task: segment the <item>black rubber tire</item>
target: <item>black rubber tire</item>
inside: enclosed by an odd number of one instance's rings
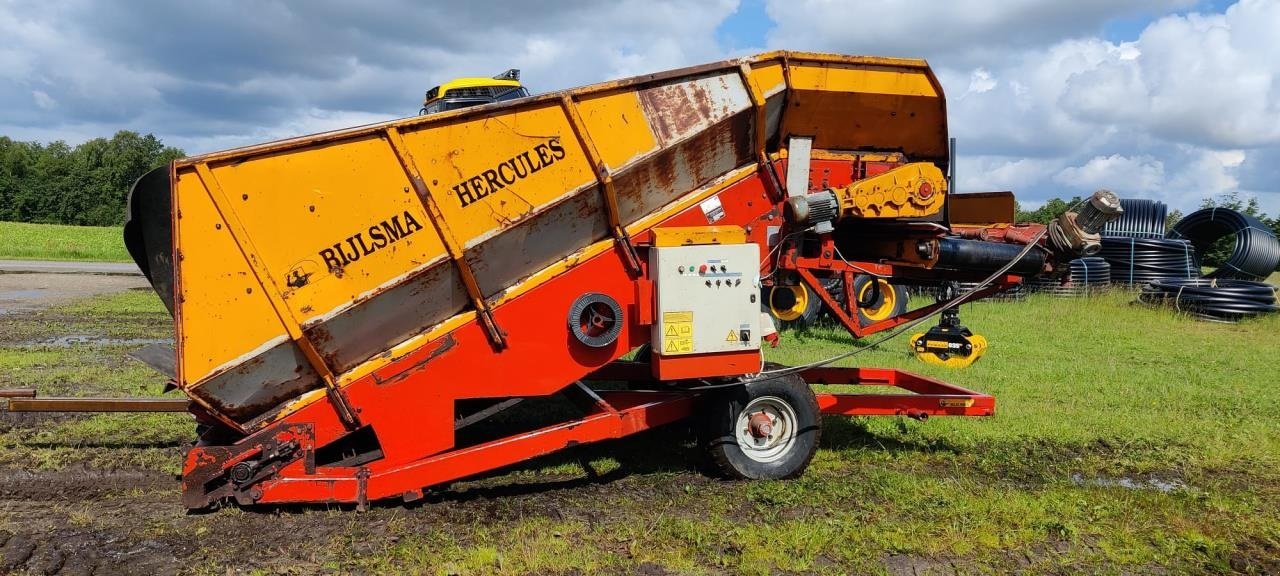
[[[704,397],[702,413],[706,416],[700,431],[700,442],[708,460],[709,467],[713,473],[729,479],[780,479],[797,477],[804,472],[816,452],[821,435],[820,412],[813,390],[797,375],[791,374],[772,379],[759,381],[717,392]],[[746,455],[738,442],[735,425],[741,412],[754,400],[763,397],[774,397],[788,404],[796,417],[796,436],[790,447],[775,461],[761,462]]]
[[[775,291],[793,288],[790,286],[777,286],[767,289],[765,296],[765,308],[778,323],[780,328],[804,329],[812,325],[821,317],[823,305],[820,297],[812,291],[807,284],[801,283],[794,287],[804,290],[807,295],[805,308],[797,317],[790,319],[785,319],[774,312],[770,306],[774,302],[774,298],[787,297],[783,292],[775,295]]]
[[[859,325],[864,327],[887,318],[898,316],[907,311],[909,294],[904,286],[889,284],[888,288],[893,290],[893,308],[890,314],[886,318],[876,319],[869,318],[860,306],[858,310],[858,317]],[[869,275],[861,274],[854,277],[854,288],[853,292],[856,297],[862,294],[862,290],[875,278]],[[872,308],[880,307],[886,298],[886,287],[882,283],[881,292],[872,304]]]

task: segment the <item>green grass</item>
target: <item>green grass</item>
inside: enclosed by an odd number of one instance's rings
[[[124,246],[121,227],[96,227],[8,222],[0,222],[0,259],[63,260],[88,261],[129,262],[130,258]]]
[[[365,514],[320,510],[269,517],[317,536],[264,570],[446,574],[641,573],[718,574],[942,572],[979,573],[1275,573],[1280,552],[1280,396],[1274,360],[1280,357],[1280,315],[1233,324],[1205,323],[1165,310],[1132,305],[1133,293],[1119,291],[1086,300],[1033,296],[1025,302],[983,302],[963,307],[962,321],[991,342],[986,356],[966,370],[922,365],[907,352],[906,334],[843,363],[908,369],[996,395],[997,414],[988,418],[826,418],[821,447],[805,476],[789,481],[722,482],[697,473],[697,452],[679,427],[552,455],[498,476],[454,484],[444,501],[407,509],[388,505]],[[160,378],[122,355],[121,346],[95,345],[55,348],[23,343],[59,333],[165,337],[169,331],[162,306],[150,294],[125,293],[7,320],[0,328],[0,388],[30,382],[66,394],[157,394]],[[0,465],[35,469],[140,467],[174,472],[190,434],[190,420],[171,415],[74,417],[35,427],[0,428]],[[234,536],[258,521],[258,512],[224,511],[196,517],[162,513],[145,520],[172,534],[205,534],[210,543]],[[793,364],[824,358],[857,345],[837,327],[824,326],[805,332],[788,332],[768,359]],[[191,569],[221,574],[229,563],[213,546]],[[588,461],[607,481],[587,481],[579,460]]]
[[[121,340],[158,340],[172,337],[171,319],[152,291],[133,290],[79,301],[31,313],[6,316],[0,326],[0,389],[35,387],[41,396],[161,396],[166,377],[126,354],[139,344],[121,344]],[[104,414],[53,421],[37,427],[7,426],[0,419],[0,464],[38,470],[55,470],[79,464],[101,468],[135,467],[179,473],[178,446],[193,439],[193,425],[188,415],[156,414],[136,415]],[[57,336],[104,338],[83,343],[57,344]]]
[[[844,364],[898,367],[930,375],[997,395],[998,415],[988,418],[935,418],[923,423],[900,418],[825,419],[823,447],[804,477],[788,481],[720,483],[669,471],[628,477],[580,499],[558,497],[564,519],[547,524],[541,516],[529,537],[546,551],[504,535],[523,530],[529,520],[479,522],[475,526],[411,535],[361,566],[432,573],[631,572],[652,565],[677,573],[883,573],[891,566],[966,573],[1202,573],[1275,571],[1280,542],[1280,394],[1273,362],[1280,354],[1280,315],[1231,325],[1203,323],[1169,311],[1132,305],[1133,294],[1119,291],[1091,299],[1031,298],[1028,302],[980,303],[965,307],[962,319],[992,343],[986,357],[970,368],[957,370],[921,364],[907,352],[905,334]],[[803,333],[785,332],[783,348],[769,352],[772,360],[796,365],[848,350],[855,343],[839,329],[828,325]],[[586,449],[598,470],[653,465],[654,450],[671,453],[670,437]],[[574,460],[560,457],[491,481],[500,484],[573,474]]]

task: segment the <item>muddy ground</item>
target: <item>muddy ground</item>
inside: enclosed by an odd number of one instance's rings
[[[0,314],[37,310],[53,305],[87,297],[130,289],[148,287],[146,279],[140,275],[124,274],[82,274],[19,272],[8,272],[0,265]]]

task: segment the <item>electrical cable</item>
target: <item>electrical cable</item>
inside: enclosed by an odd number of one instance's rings
[[[1256,281],[1235,279],[1178,279],[1154,281],[1144,286],[1138,297],[1138,301],[1146,304],[1171,306],[1178,310],[1206,319],[1230,321],[1280,311],[1276,298],[1277,288],[1270,284]]]
[[[1029,279],[1023,282],[989,296],[983,300],[998,301],[1024,301],[1031,288],[1028,283]],[[975,288],[980,284],[977,282],[955,282],[956,289],[960,291],[968,291]],[[936,296],[946,288],[942,287],[931,287],[924,292]]]
[[[1138,285],[1154,281],[1174,278],[1189,279],[1199,278],[1199,265],[1193,245],[1187,240],[1160,238],[1142,238],[1111,236],[1102,236],[1100,255],[1110,266],[1111,282],[1115,284]]]
[[[1167,205],[1160,201],[1145,199],[1121,199],[1120,203],[1123,213],[1117,218],[1107,223],[1100,234],[1107,236],[1115,236],[1135,238],[1161,238],[1165,236],[1167,215]]]
[[[1231,209],[1223,208],[1208,208],[1194,212],[1178,222],[1168,236],[1172,239],[1186,239],[1191,243],[1199,260],[1203,261],[1205,254],[1219,240],[1234,233],[1235,243],[1231,256],[1217,270],[1205,276],[1209,278],[1229,278],[1249,280],[1264,280],[1280,266],[1280,242],[1269,227],[1256,218]]]
[[[1024,258],[1030,251],[1038,246],[1038,242],[1046,235],[1047,228],[1040,231],[1019,253],[1000,269],[994,272],[973,289],[957,296],[931,313],[901,325],[870,344],[821,360],[805,364],[772,370],[763,370],[755,376],[721,384],[711,384],[686,389],[697,390],[730,387],[797,373],[813,368],[830,364],[859,354],[882,344],[913,328],[946,310],[966,302],[974,293],[995,281]]]

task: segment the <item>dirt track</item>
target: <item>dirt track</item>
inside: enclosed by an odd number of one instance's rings
[[[73,300],[101,294],[107,294],[129,289],[149,287],[145,278],[139,275],[117,275],[61,273],[20,273],[6,272],[0,266],[0,315],[22,311],[30,311]]]

